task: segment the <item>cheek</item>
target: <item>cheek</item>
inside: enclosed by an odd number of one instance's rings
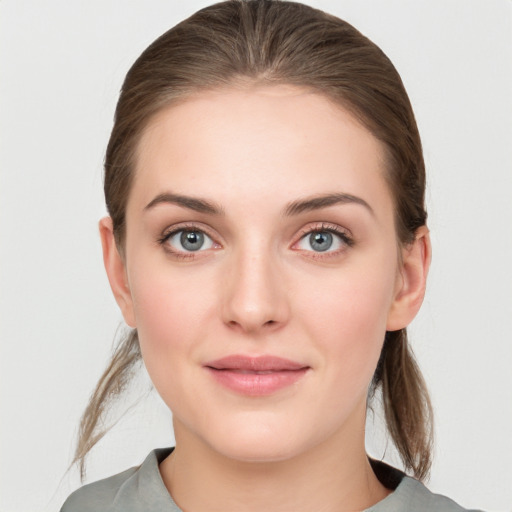
[[[181,363],[186,358],[192,358],[205,333],[205,321],[213,315],[211,295],[204,286],[198,287],[198,279],[192,277],[185,272],[171,272],[168,265],[145,265],[134,268],[144,268],[144,272],[131,274],[130,283],[141,350],[145,364],[155,386],[166,400],[165,394],[179,389],[180,376],[187,371],[187,367]]]
[[[350,381],[371,380],[380,355],[385,335],[387,319],[392,302],[394,283],[394,267],[387,265],[389,273],[371,270],[372,267],[364,266],[360,269],[352,268],[336,276],[332,275],[322,283],[310,283],[309,289],[313,290],[308,296],[308,301],[304,297],[300,302],[309,306],[302,308],[298,315],[302,320],[303,328],[310,333],[310,338],[315,340],[326,357],[331,359],[325,364],[331,364],[334,371],[338,370],[339,377],[332,375],[332,378],[342,378]]]

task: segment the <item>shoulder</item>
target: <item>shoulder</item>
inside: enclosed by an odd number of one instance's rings
[[[137,472],[138,468],[134,467],[116,475],[83,486],[71,494],[65,502],[60,512],[86,512],[93,511],[100,512],[109,510],[120,490],[127,481]]]
[[[389,496],[366,511],[367,512],[430,512],[434,511],[439,512],[478,512],[467,510],[445,496],[431,492],[426,486],[416,479],[407,476],[402,472],[382,462],[371,460],[372,466],[379,480],[387,487],[394,490]]]
[[[408,508],[403,510],[415,510],[419,512],[425,512],[434,510],[438,512],[475,512],[464,508],[446,496],[431,492],[425,485],[411,477],[406,476],[397,489],[399,496],[404,504],[407,504]]]
[[[134,512],[165,509],[171,512],[179,510],[168,493],[160,476],[158,464],[173,450],[169,449],[153,450],[147,457],[141,466],[131,468],[123,472],[84,486],[72,493],[61,508],[61,512]]]

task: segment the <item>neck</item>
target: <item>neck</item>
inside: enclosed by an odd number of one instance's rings
[[[214,510],[241,510],[248,512],[265,510],[275,512],[303,511],[320,510],[324,512],[335,512],[365,510],[385,497],[390,493],[377,479],[370,466],[364,448],[364,424],[360,429],[359,439],[352,438],[343,443],[341,439],[331,439],[297,456],[286,460],[269,462],[246,462],[224,457],[189,432],[176,429],[176,448],[171,456],[161,463],[160,469],[164,483],[175,501],[183,511],[206,512]]]

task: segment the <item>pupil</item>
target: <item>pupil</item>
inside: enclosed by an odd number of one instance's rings
[[[204,239],[204,235],[199,232],[195,232],[189,231],[187,232],[183,232],[180,238],[181,243],[183,247],[187,250],[192,251],[196,251],[200,249],[203,244]]]
[[[317,232],[310,235],[310,240],[311,246],[315,251],[322,252],[328,250],[331,246],[333,241],[333,237],[331,233],[325,232]]]

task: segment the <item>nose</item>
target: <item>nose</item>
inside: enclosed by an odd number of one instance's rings
[[[286,323],[289,317],[289,307],[288,298],[283,281],[283,277],[279,270],[276,259],[262,251],[254,252],[247,251],[233,256],[227,276],[223,286],[223,322],[232,329],[253,334],[264,333],[279,329]]]

